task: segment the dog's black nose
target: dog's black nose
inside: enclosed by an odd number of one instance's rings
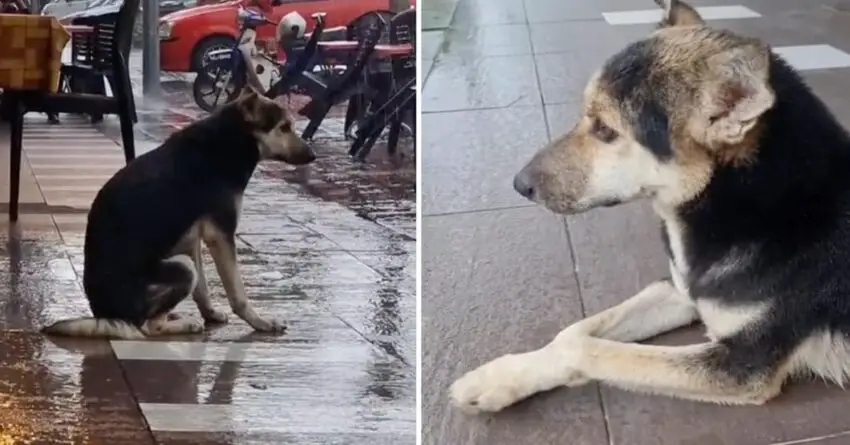
[[[528,199],[533,199],[534,189],[528,176],[528,175],[523,172],[521,172],[515,176],[513,184],[514,188],[519,194]]]

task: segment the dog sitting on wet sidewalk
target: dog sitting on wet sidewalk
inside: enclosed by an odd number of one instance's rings
[[[208,292],[201,257],[201,240],[208,247],[234,313],[258,331],[283,331],[282,322],[266,319],[258,315],[248,300],[238,268],[235,245],[235,232],[240,214],[243,194],[259,160],[275,160],[297,165],[310,163],[316,158],[309,146],[294,133],[292,116],[281,105],[248,88],[237,99],[212,115],[174,133],[159,147],[138,157],[115,174],[96,195],[89,212],[84,247],[84,290],[94,317],[60,321],[43,329],[44,333],[56,335],[140,339],[149,336],[203,332],[204,324],[199,320],[175,317],[170,311],[191,294],[205,322],[226,323],[227,315],[214,308]]]
[[[573,129],[538,152],[513,180],[517,192],[559,214],[573,214],[644,198],[650,200],[661,219],[672,278],[656,282],[620,304],[570,325],[540,350],[502,356],[464,375],[451,386],[451,396],[457,405],[471,412],[498,411],[534,394],[561,386],[572,387],[595,381],[624,389],[720,404],[762,404],[780,394],[784,383],[796,375],[816,376],[843,386],[850,382],[850,152],[850,136],[794,70],[763,42],[706,26],[696,10],[676,0],[666,0],[664,21],[660,28],[611,57],[586,86],[581,116]],[[707,342],[684,346],[658,346],[639,342],[698,320],[705,326]]]

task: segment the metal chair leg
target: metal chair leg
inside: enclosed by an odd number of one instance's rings
[[[387,147],[387,152],[391,155],[395,155],[397,151],[397,147],[401,130],[401,114],[396,114],[391,123],[389,132],[388,136]]]
[[[23,114],[18,103],[14,102],[9,109],[10,113],[9,117],[10,125],[10,188],[9,211],[9,221],[16,222],[19,217],[20,177],[22,157],[23,119]]]

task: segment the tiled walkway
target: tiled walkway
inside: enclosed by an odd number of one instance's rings
[[[522,444],[641,445],[752,445],[787,444],[850,445],[850,394],[817,382],[792,385],[785,395],[763,407],[723,407],[634,394],[594,385],[540,395],[494,416],[465,416],[448,405],[447,387],[464,372],[502,354],[540,347],[571,322],[621,301],[668,272],[655,217],[646,205],[632,205],[563,218],[527,203],[511,189],[512,177],[534,152],[552,138],[566,132],[577,114],[580,94],[588,77],[608,56],[652,29],[659,10],[651,0],[446,0],[438,3],[457,7],[447,13],[432,12],[433,30],[425,36],[426,47],[434,57],[423,91],[422,193],[423,197],[423,401],[424,445],[518,445]],[[693,3],[712,14],[710,24],[766,40],[802,70],[804,77],[846,125],[850,121],[850,3],[846,0],[697,0]],[[694,341],[700,332],[691,330],[658,340],[668,342]],[[452,20],[449,28],[441,29],[446,16]]]
[[[300,186],[288,184],[278,177],[288,166],[261,167],[246,194],[238,236],[241,269],[250,295],[260,313],[288,321],[288,331],[280,336],[257,334],[233,315],[230,324],[201,335],[141,342],[46,339],[35,331],[49,321],[89,313],[80,286],[85,213],[99,186],[124,162],[119,146],[79,119],[63,116],[62,126],[47,126],[45,116],[31,115],[26,120],[22,218],[16,227],[0,223],[0,290],[0,444],[106,444],[110,445],[177,444],[336,444],[403,445],[415,443],[415,241],[411,236],[364,218],[340,204],[305,194]],[[0,126],[0,201],[7,201],[8,136]],[[212,263],[205,270],[218,305],[230,313]],[[194,303],[186,302],[177,308],[185,316],[198,317]],[[140,153],[152,145],[139,143]]]

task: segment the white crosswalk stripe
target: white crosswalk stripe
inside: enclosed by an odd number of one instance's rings
[[[771,49],[799,71],[845,68],[850,67],[850,54],[842,50],[827,44],[812,44],[808,45],[776,46]],[[650,9],[603,12],[602,16],[606,23],[614,26],[648,24],[660,22],[663,13],[660,8]],[[763,17],[760,13],[742,5],[729,5],[725,6],[714,6],[694,7],[704,19],[708,21],[715,20],[750,19]]]

